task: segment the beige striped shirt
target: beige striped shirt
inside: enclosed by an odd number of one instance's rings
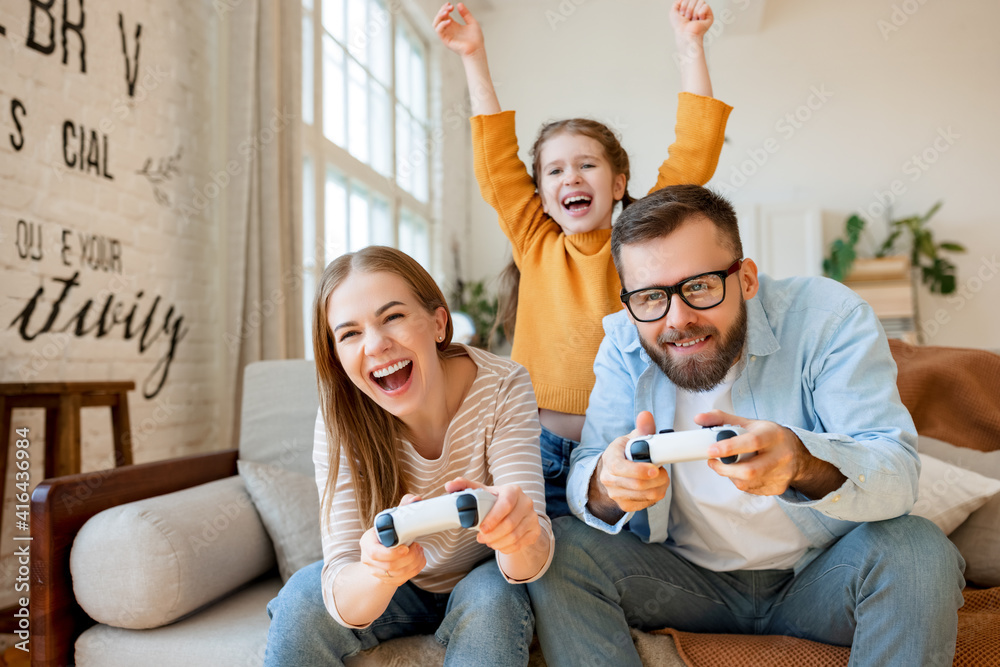
[[[545,513],[545,496],[539,446],[540,429],[535,398],[528,372],[519,364],[475,348],[464,348],[477,367],[476,378],[447,430],[441,456],[434,460],[425,459],[406,440],[400,441],[401,463],[409,492],[425,499],[444,495],[444,483],[459,476],[491,486],[515,484],[532,500],[543,530],[548,533],[553,546],[551,523]],[[345,450],[341,449],[339,471],[335,486],[330,521],[321,528],[324,563],[322,581],[324,602],[331,615],[345,626],[333,600],[333,582],[340,571],[349,564],[360,560],[360,540],[364,532],[356,502],[353,481]],[[476,531],[456,529],[420,538],[427,562],[424,570],[410,581],[429,592],[447,593],[478,563],[490,555],[492,549],[476,542]],[[329,471],[329,459],[325,426],[321,413],[317,416],[313,457],[321,502]],[[552,547],[547,562],[533,580],[545,573],[552,558]]]

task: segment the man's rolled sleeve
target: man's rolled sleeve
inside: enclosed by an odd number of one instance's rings
[[[884,520],[909,513],[916,499],[916,488],[919,469],[915,453],[911,456],[906,453],[910,446],[888,438],[881,444],[870,442],[860,442],[844,436],[814,433],[795,427],[789,427],[799,438],[812,455],[835,466],[847,478],[841,486],[818,499],[811,499],[791,489],[780,497],[782,501],[811,508],[835,519],[855,522]],[[872,447],[881,447],[887,451],[880,458],[872,455]],[[896,460],[897,466],[886,466],[885,456]]]
[[[795,493],[780,496],[783,501],[810,507],[832,518],[854,522],[883,520],[903,515],[910,511],[916,499],[919,462],[915,447],[915,429],[910,415],[900,400],[896,386],[896,367],[880,325],[869,305],[862,303],[849,310],[831,336],[824,354],[819,356],[814,372],[813,402],[821,424],[834,429],[844,429],[843,434],[815,432],[789,425],[811,455],[833,465],[847,478],[842,486],[819,499],[812,500]]]

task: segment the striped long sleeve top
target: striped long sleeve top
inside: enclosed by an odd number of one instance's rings
[[[477,367],[476,378],[448,428],[441,455],[433,460],[423,458],[407,440],[400,441],[401,463],[409,492],[427,499],[445,494],[444,483],[459,476],[491,486],[517,484],[532,501],[543,530],[547,532],[554,548],[551,523],[545,513],[545,497],[539,446],[540,429],[535,398],[528,372],[519,364],[475,348],[464,348]],[[356,627],[344,622],[333,597],[333,582],[344,567],[360,560],[360,540],[365,530],[358,511],[350,465],[343,447],[329,520],[321,522],[324,563],[322,574],[323,598],[329,612],[341,625]],[[429,592],[447,593],[477,564],[493,552],[490,548],[477,542],[475,531],[458,529],[431,535],[418,540],[425,550],[426,566],[411,582]],[[316,420],[313,458],[321,502],[330,468],[325,425],[320,412]],[[545,573],[552,558],[552,547],[547,560],[533,580]]]

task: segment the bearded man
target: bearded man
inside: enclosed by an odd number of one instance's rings
[[[529,585],[539,637],[548,665],[640,665],[628,627],[651,630],[669,627],[692,632],[790,635],[852,648],[850,665],[952,665],[965,562],[940,530],[929,521],[908,514],[916,499],[919,466],[914,425],[896,390],[896,369],[883,331],[870,306],[849,289],[825,278],[769,279],[743,253],[736,216],[728,201],[697,185],[661,189],[625,209],[612,232],[612,254],[622,285],[623,311],[604,318],[605,337],[595,362],[596,383],[590,398],[581,444],[572,455],[567,498],[574,515],[556,522],[556,556],[546,576]],[[627,460],[626,441],[664,429],[683,431],[724,424],[740,425],[747,432],[709,447],[708,460],[660,465]],[[742,453],[752,457],[729,465],[718,460]]]

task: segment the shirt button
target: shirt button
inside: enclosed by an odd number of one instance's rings
[[[859,481],[862,483],[864,483],[866,478],[864,474],[860,474],[862,475],[859,475]]]
[[[840,495],[838,494],[832,498],[832,502],[838,502],[840,499]]]
[[[756,356],[753,355],[750,357],[751,361],[755,361],[756,360]]]

